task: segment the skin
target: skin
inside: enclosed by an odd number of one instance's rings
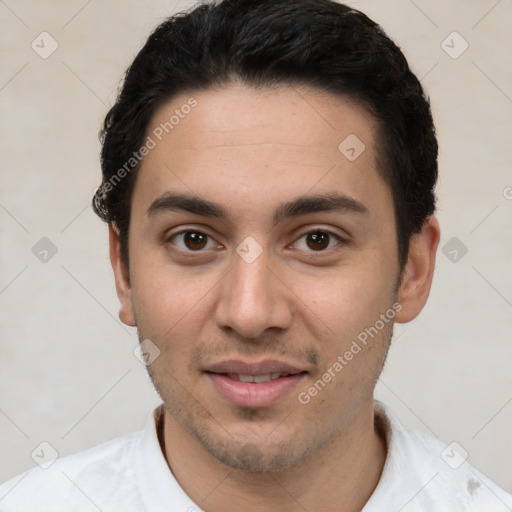
[[[298,394],[309,389],[350,347],[354,339],[397,302],[402,306],[394,321],[407,323],[418,315],[429,296],[439,236],[438,220],[430,216],[421,232],[412,238],[407,263],[397,290],[399,271],[396,232],[391,191],[378,173],[375,122],[369,113],[345,98],[303,86],[258,89],[236,83],[227,86],[183,94],[158,108],[148,129],[148,135],[193,96],[199,104],[145,157],[134,188],[129,236],[129,269],[122,259],[115,226],[110,227],[111,258],[121,305],[120,318],[126,325],[137,326],[141,340],[150,339],[162,353],[147,369],[165,404],[162,444],[170,469],[189,496],[205,511],[264,510],[361,510],[378,483],[386,457],[386,444],[374,425],[373,392],[389,347],[393,327],[390,321],[306,406],[298,401]],[[270,359],[284,361],[308,372],[293,390],[268,407],[237,407],[220,395],[203,371],[206,366],[229,358],[254,362]],[[273,222],[274,211],[282,204],[306,196],[335,193],[347,195],[363,204],[366,211],[319,211]],[[160,209],[147,213],[154,201],[169,192],[196,196],[215,202],[226,210],[229,218],[219,219],[188,212]],[[365,143],[365,151],[354,161],[349,161],[338,149],[339,144],[352,133]],[[249,264],[235,250],[248,235],[259,243],[262,253]],[[199,248],[179,233],[186,230],[207,234]],[[333,233],[332,237],[320,249],[312,241],[311,232]]]

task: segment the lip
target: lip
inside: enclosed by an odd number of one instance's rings
[[[284,397],[304,378],[307,372],[297,367],[281,361],[270,360],[254,363],[232,360],[228,360],[211,365],[205,369],[205,374],[210,380],[219,394],[234,405],[241,407],[268,407]],[[270,381],[258,383],[254,382],[241,382],[228,377],[227,374],[239,374],[256,376],[280,372],[287,375]]]
[[[276,360],[267,360],[256,363],[252,363],[236,360],[226,360],[214,364],[205,368],[205,371],[218,374],[225,374],[260,375],[271,373],[279,373],[293,375],[303,372],[304,370],[284,362]]]

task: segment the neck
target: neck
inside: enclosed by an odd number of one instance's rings
[[[167,410],[164,416],[163,441],[165,455],[172,472],[183,489],[197,505],[209,512],[232,512],[242,509],[250,512],[258,510],[279,510],[284,512],[300,510],[339,510],[345,512],[361,511],[378,484],[386,457],[386,445],[384,437],[375,427],[373,403],[372,398],[360,409],[351,424],[331,442],[301,464],[282,471],[270,473],[252,473],[237,470],[223,464],[208,453],[197,440],[182,428]]]

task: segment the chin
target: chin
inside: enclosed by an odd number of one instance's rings
[[[266,473],[279,472],[297,464],[306,458],[308,454],[300,450],[296,444],[292,447],[281,444],[278,446],[268,446],[263,443],[247,442],[242,441],[223,443],[213,443],[199,440],[206,450],[221,463],[233,469],[246,472],[255,473]]]

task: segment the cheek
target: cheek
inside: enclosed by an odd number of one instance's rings
[[[310,318],[312,323],[323,324],[334,339],[338,340],[336,345],[342,344],[355,336],[366,327],[373,325],[381,313],[385,312],[392,302],[393,277],[382,261],[377,261],[372,264],[364,264],[361,256],[361,262],[341,267],[321,277],[317,276],[301,276],[301,280],[294,286],[294,290],[301,301],[303,318]]]
[[[200,326],[199,317],[203,309],[203,305],[207,300],[209,293],[213,292],[216,280],[212,275],[195,273],[189,269],[174,269],[168,265],[154,264],[145,260],[132,283],[133,291],[133,302],[138,328],[147,337],[161,340],[182,337],[183,331],[187,331],[189,338]]]
[[[186,402],[186,396],[176,400],[170,400],[170,396],[177,398],[183,391],[183,387],[176,383],[188,381],[191,377],[187,374],[195,346],[193,341],[199,338],[200,331],[204,323],[202,303],[201,299],[206,292],[200,281],[186,278],[182,276],[148,271],[144,278],[140,275],[134,285],[134,308],[140,339],[150,339],[159,349],[159,357],[148,367],[152,378],[161,395],[167,397],[169,401],[178,403]]]

